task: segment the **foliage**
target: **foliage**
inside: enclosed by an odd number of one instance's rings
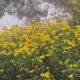
[[[70,15],[71,13],[72,19],[69,20],[69,24],[72,26],[80,25],[80,0],[66,0],[68,1],[64,0],[55,0],[55,1],[57,5],[57,6],[64,7],[65,11],[69,12]]]
[[[67,24],[63,22],[50,23],[46,22],[46,24],[36,22],[33,24],[29,26],[31,27],[27,27],[21,28],[16,25],[17,26],[13,26],[9,29],[4,28],[2,32],[0,32],[0,80],[80,80],[80,26],[77,26],[73,28],[71,27]]]

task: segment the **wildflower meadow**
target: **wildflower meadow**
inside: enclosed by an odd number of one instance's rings
[[[0,80],[80,80],[80,26],[78,25],[74,27],[69,26],[68,24],[62,21],[62,22],[49,23],[47,21],[46,24],[41,23],[37,22],[36,22],[28,27],[18,27],[17,25],[11,26],[8,30],[5,26],[3,29],[0,33]]]

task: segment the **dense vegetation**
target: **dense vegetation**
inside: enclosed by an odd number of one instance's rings
[[[71,14],[73,18],[70,20],[69,21],[70,25],[73,26],[80,25],[80,0],[66,0],[68,1],[64,0],[52,0],[55,1],[55,5],[59,7],[64,7],[65,11],[69,12],[69,14]]]
[[[46,24],[35,22],[34,24],[29,27],[20,28],[16,25],[17,26],[13,26],[9,29],[3,28],[3,30],[4,31],[0,32],[0,80],[80,80],[80,26],[72,27],[71,27],[67,24],[63,22],[50,23],[46,22]]]
[[[72,19],[66,21],[68,22],[66,24],[63,20],[59,20],[53,23],[47,21],[44,23],[34,21],[32,25],[29,23],[28,22],[29,26],[23,27],[18,27],[18,25],[14,25],[12,26],[8,29],[5,27],[4,26],[2,31],[0,31],[0,80],[80,80],[80,3],[79,5],[80,0],[53,0],[57,2],[57,6],[58,5],[62,7],[65,6],[65,11],[67,11],[72,15]]]

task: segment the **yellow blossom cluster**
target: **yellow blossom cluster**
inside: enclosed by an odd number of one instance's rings
[[[29,26],[31,27],[18,27],[17,25],[13,26],[9,29],[2,29],[4,30],[0,32],[0,68],[0,80],[12,80],[14,77],[14,80],[51,80],[68,80],[72,78],[76,80],[79,80],[80,62],[80,26],[78,26],[72,27],[67,24],[63,22],[56,22],[54,23],[45,23],[47,24],[39,23],[35,23],[31,25]],[[74,73],[74,77],[73,75]]]

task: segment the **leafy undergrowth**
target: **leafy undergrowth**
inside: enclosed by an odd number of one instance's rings
[[[9,29],[4,28],[2,32],[0,32],[0,80],[80,80],[80,26],[77,26],[73,28],[71,27],[67,24],[63,22],[58,22],[60,23],[48,23],[44,24],[40,23],[36,23],[32,25],[29,27],[20,28],[17,26],[13,26]]]

